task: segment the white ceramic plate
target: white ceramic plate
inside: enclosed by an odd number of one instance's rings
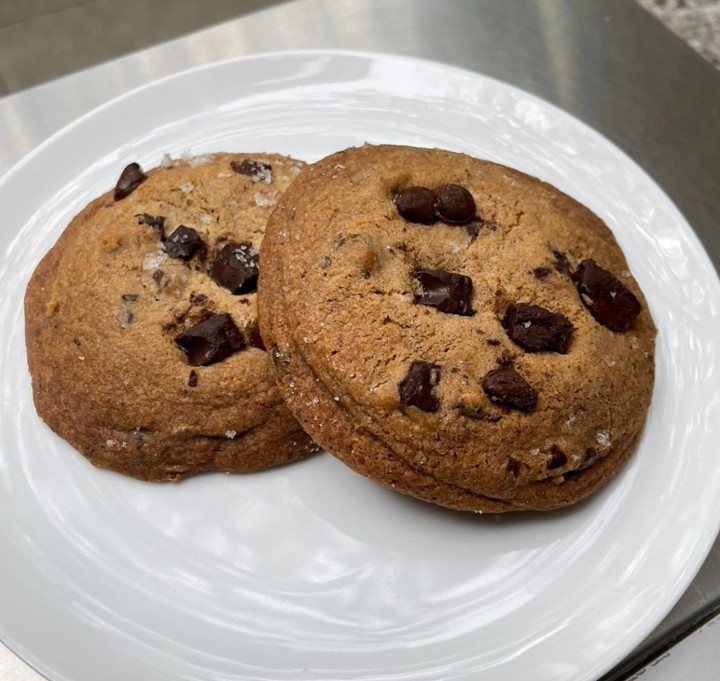
[[[481,76],[435,64],[380,55],[312,52],[268,55],[217,64],[158,82],[104,106],[52,138],[1,180],[2,250],[0,257],[0,417],[0,638],[53,681],[301,679],[548,681],[590,680],[614,665],[648,634],[679,598],[709,551],[720,521],[720,474],[716,454],[720,430],[717,372],[720,368],[720,286],[711,265],[685,220],[644,172],[608,141],[567,114],[519,90]],[[297,465],[248,476],[208,475],[176,485],[143,483],[93,468],[38,420],[32,405],[23,341],[22,291],[35,264],[82,205],[111,186],[127,161],[156,166],[165,152],[278,151],[312,161],[332,151],[367,141],[439,146],[506,163],[550,181],[598,212],[615,232],[648,299],[659,328],[656,390],[641,447],[619,477],[588,501],[563,512],[496,517],[448,512],[389,492],[356,475],[325,454]]]

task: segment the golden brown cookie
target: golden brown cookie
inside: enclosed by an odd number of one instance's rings
[[[614,475],[633,449],[641,431],[652,393],[655,328],[643,297],[610,230],[596,215],[552,186],[510,168],[445,151],[389,146],[367,146],[343,151],[305,168],[279,203],[270,220],[262,250],[258,299],[262,337],[273,356],[281,393],[307,432],[320,444],[358,472],[401,492],[451,508],[496,512],[563,507],[585,497]]]
[[[308,452],[312,443],[282,403],[258,331],[256,305],[257,259],[268,215],[303,163],[273,154],[215,154],[176,161],[166,158],[162,166],[145,174],[137,164],[126,166],[114,190],[96,199],[78,214],[35,270],[25,297],[27,353],[37,411],[47,424],[95,464],[146,480],[176,480],[201,471],[251,471],[295,460]]]

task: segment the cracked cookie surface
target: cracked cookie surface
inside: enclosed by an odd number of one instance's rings
[[[643,426],[653,387],[655,328],[643,297],[610,230],[596,215],[552,186],[509,168],[446,151],[370,145],[342,151],[305,168],[280,201],[269,223],[260,258],[259,307],[262,336],[273,357],[278,383],[286,402],[308,433],[320,444],[358,472],[398,491],[451,508],[492,512],[560,508],[586,497],[614,475],[632,451]]]
[[[313,444],[281,401],[259,333],[256,306],[257,260],[267,218],[278,198],[298,173],[302,163],[277,154],[215,154],[173,161],[167,157],[161,166],[146,173],[136,163],[124,169],[114,190],[96,199],[78,214],[38,266],[28,286],[25,302],[27,350],[36,409],[49,426],[97,465],[142,479],[175,480],[204,471],[248,472],[295,460],[309,452]]]

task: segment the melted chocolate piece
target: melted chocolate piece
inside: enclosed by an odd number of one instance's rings
[[[147,179],[147,175],[142,170],[138,163],[131,163],[124,168],[118,180],[114,190],[114,200],[117,201],[126,197],[130,194],[141,184]]]
[[[540,306],[524,304],[517,304],[508,308],[503,320],[503,324],[510,339],[525,350],[530,352],[551,351],[566,355],[572,332],[574,327],[564,315],[552,312]]]
[[[395,197],[394,202],[398,212],[407,222],[431,225],[438,221],[437,210],[437,198],[434,192],[428,188],[416,186],[412,186],[400,191]]]
[[[267,184],[272,184],[272,167],[270,164],[260,160],[245,159],[241,162],[235,161],[231,161],[231,166],[232,170],[239,174],[245,175],[251,178],[253,182],[263,181]]]
[[[224,313],[214,315],[194,325],[179,335],[174,339],[176,344],[186,353],[188,361],[191,366],[206,366],[220,361],[245,348],[245,342],[240,332],[229,314]]]
[[[135,216],[138,220],[138,224],[150,226],[161,241],[165,240],[164,226],[167,218],[163,216],[155,216],[145,213],[143,214],[139,214]]]
[[[535,408],[537,401],[537,392],[513,369],[508,367],[490,371],[483,377],[481,384],[484,391],[491,401],[503,404],[503,405],[523,411],[531,411]]]
[[[437,211],[439,216],[443,221],[453,225],[464,225],[471,221],[476,212],[476,205],[472,195],[468,190],[461,186],[456,184],[447,184],[437,187],[434,191],[438,200],[438,204]]]
[[[551,457],[547,464],[548,469],[558,468],[565,465],[567,462],[567,456],[558,446],[553,444],[550,451]]]
[[[619,332],[625,331],[631,327],[641,310],[641,306],[635,295],[630,291],[611,273],[597,265],[594,260],[583,260],[573,278],[582,300],[594,318],[602,325],[614,331]]]
[[[433,393],[434,388],[440,380],[441,371],[438,365],[422,361],[413,361],[406,376],[398,385],[400,403],[401,407],[413,406],[425,412],[436,412],[439,408],[439,402]]]
[[[164,246],[165,250],[170,257],[187,261],[191,259],[200,250],[204,248],[204,244],[200,236],[195,229],[180,225],[170,235],[166,240]]]
[[[212,267],[212,276],[218,284],[236,295],[254,292],[257,287],[259,255],[255,248],[249,243],[227,243],[216,255]]]
[[[413,275],[420,285],[421,293],[415,296],[416,302],[423,305],[435,307],[442,312],[468,316],[475,314],[471,307],[473,286],[471,277],[441,270],[432,270],[430,271],[417,271]]]

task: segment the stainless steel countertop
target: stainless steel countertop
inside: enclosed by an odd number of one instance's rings
[[[295,0],[7,97],[0,99],[0,174],[54,132],[96,106],[139,85],[182,70],[226,58],[276,50],[303,48],[337,48],[379,51],[427,58],[470,69],[514,84],[553,102],[602,132],[638,162],[677,204],[705,245],[717,268],[720,263],[720,92],[720,73],[631,0],[455,0],[449,3],[432,0]],[[602,681],[614,681],[720,604],[720,543],[716,543],[704,566],[680,602],[638,650]],[[39,678],[22,665],[16,679],[22,681]],[[0,672],[5,653],[0,649]]]

